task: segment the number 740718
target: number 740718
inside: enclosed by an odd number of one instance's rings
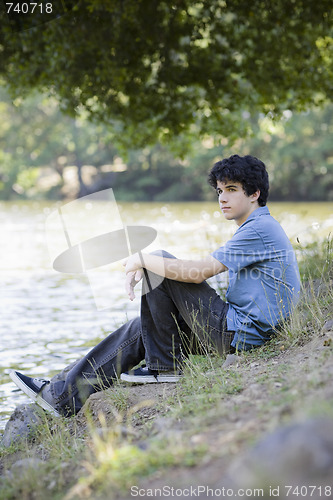
[[[27,2],[22,3],[20,2],[15,2],[9,3],[9,1],[6,5],[7,10],[7,14],[13,13],[20,14],[32,14],[36,11],[40,13],[44,13],[48,14],[52,12],[53,7],[51,2],[47,3]]]

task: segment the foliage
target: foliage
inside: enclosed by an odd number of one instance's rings
[[[303,280],[322,280],[323,275],[327,281],[328,280],[333,279],[333,243],[332,235],[323,241],[316,241],[303,247],[299,244],[297,248],[300,272]]]
[[[209,134],[217,141],[222,137],[234,139],[244,135],[251,125],[244,110],[253,115],[257,112],[278,116],[284,109],[301,110],[313,103],[319,104],[332,98],[332,3],[327,0],[278,0],[274,2],[233,0],[229,2],[225,0],[181,0],[177,2],[142,0],[81,0],[71,11],[53,21],[29,30],[12,32],[5,14],[0,27],[0,47],[1,53],[0,72],[16,96],[25,95],[31,89],[37,88],[59,97],[61,109],[73,115],[83,109],[89,118],[112,125],[113,138],[121,145],[141,147],[158,142],[171,143],[176,150],[184,154],[193,138]]]
[[[181,418],[195,419],[200,415],[204,415],[218,404],[225,395],[236,394],[243,390],[243,383],[241,374],[233,372],[227,372],[222,368],[220,356],[215,352],[205,352],[204,356],[191,355],[188,359],[184,371],[184,375],[179,384],[177,393],[178,405],[173,408],[173,414],[181,416]]]
[[[0,107],[2,119],[0,125],[0,190],[3,199],[9,199],[13,194],[37,196],[41,193],[35,188],[35,182],[39,176],[38,167],[49,167],[49,177],[56,177],[57,196],[61,197],[60,189],[63,184],[63,171],[65,166],[74,165],[79,168],[82,164],[92,164],[98,168],[103,165],[112,163],[115,157],[116,151],[108,139],[107,131],[101,125],[91,124],[82,117],[75,119],[61,113],[57,101],[44,95],[35,93],[25,100],[18,98],[12,102],[3,87],[0,91]],[[46,190],[54,186],[53,181],[45,181]]]
[[[76,166],[76,178],[81,186],[70,191],[71,196],[80,195],[113,186],[118,200],[137,201],[198,201],[215,199],[213,190],[207,184],[207,172],[216,160],[234,153],[255,155],[264,160],[268,168],[271,182],[270,200],[319,201],[333,200],[333,144],[331,139],[333,130],[333,105],[328,105],[323,109],[317,108],[301,113],[285,112],[278,122],[263,115],[251,119],[252,137],[236,141],[232,149],[225,140],[223,145],[215,146],[213,138],[207,137],[203,140],[196,139],[192,145],[192,151],[182,160],[174,153],[173,149],[159,143],[140,149],[130,148],[123,158],[111,139],[110,128],[104,124],[94,124],[88,121],[83,113],[75,119],[60,113],[58,101],[36,93],[25,99],[17,98],[12,103],[6,91],[0,89],[0,107],[2,118],[0,125],[0,193],[1,199],[9,199],[14,196],[59,198],[66,195],[66,167]],[[87,179],[84,175],[85,165],[90,165],[94,174]]]
[[[318,201],[333,200],[333,149],[332,136],[333,128],[332,124],[333,110],[332,104],[322,109],[315,108],[299,114],[294,114],[289,111],[285,112],[281,120],[277,123],[265,117],[261,117],[257,123],[253,122],[253,137],[247,141],[240,142],[237,148],[240,154],[252,154],[261,158],[265,159],[270,175],[271,184],[270,195],[270,200],[282,200],[286,199],[296,201]]]

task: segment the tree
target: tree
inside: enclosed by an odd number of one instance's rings
[[[270,143],[272,155],[270,155],[271,169],[274,182],[272,183],[271,200],[287,199],[295,201],[333,201],[333,152],[332,133],[333,105],[319,111],[314,109],[298,115],[290,116],[281,125],[277,127]],[[262,130],[266,129],[263,123]]]
[[[14,190],[20,194],[24,193],[25,188],[33,187],[39,172],[39,167],[48,167],[56,171],[59,175],[59,185],[55,195],[60,196],[61,179],[64,167],[69,166],[76,166],[80,188],[77,194],[81,196],[87,193],[89,188],[84,184],[81,174],[82,165],[93,165],[98,169],[106,164],[112,164],[117,152],[108,137],[108,133],[105,126],[89,123],[83,116],[75,119],[62,114],[59,110],[58,102],[54,99],[35,93],[25,100],[18,98],[11,102],[7,93],[0,86],[0,194],[3,199],[10,198]]]
[[[294,113],[286,111],[279,123],[261,115],[257,121],[253,120],[252,125],[253,136],[246,140],[237,141],[237,151],[240,155],[251,154],[264,160],[267,166],[271,182],[269,200],[274,201],[333,201],[333,144],[332,140],[333,126],[333,104],[320,108],[314,108],[301,113]],[[229,156],[233,151],[229,149],[224,151],[223,155]]]
[[[81,0],[72,10],[62,17],[30,30],[13,32],[4,16],[0,31],[0,46],[1,52],[0,71],[15,95],[23,95],[31,88],[46,90],[60,99],[62,109],[74,115],[83,108],[89,117],[112,125],[114,137],[126,147],[173,141],[178,151],[186,149],[189,137],[212,135],[218,140],[222,137],[234,138],[245,134],[251,123],[246,117],[257,112],[278,116],[284,109],[297,110],[332,99],[333,57],[332,1],[328,0],[251,0],[173,0]]]

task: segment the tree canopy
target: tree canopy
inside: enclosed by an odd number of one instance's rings
[[[31,95],[25,99],[17,98],[12,103],[6,91],[0,88],[0,199],[35,198],[59,199],[82,195],[110,187],[115,189],[117,200],[138,201],[198,201],[215,199],[215,193],[207,183],[207,173],[216,160],[234,153],[255,155],[266,163],[271,181],[270,200],[291,200],[296,201],[333,200],[333,104],[301,113],[284,112],[279,122],[266,117],[251,119],[252,137],[240,140],[231,146],[225,145],[214,146],[212,139],[194,141],[190,152],[182,162],[169,146],[160,144],[139,149],[128,149],[126,161],[110,139],[107,125],[93,124],[86,119],[69,117],[61,114],[56,100],[37,93]]]
[[[242,0],[81,0],[70,12],[52,21],[28,30],[18,32],[12,30],[4,13],[0,29],[0,72],[14,95],[24,95],[33,87],[58,97],[62,109],[71,114],[82,113],[91,118],[111,125],[115,138],[128,144],[139,146],[157,141],[168,142],[173,138],[211,135],[215,137],[239,137],[251,126],[250,115],[259,112],[277,117],[285,109],[298,110],[333,99],[333,51],[332,0],[253,0],[249,2]]]

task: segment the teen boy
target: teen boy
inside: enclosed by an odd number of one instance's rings
[[[134,254],[125,261],[126,287],[130,300],[134,299],[134,287],[143,276],[143,290],[147,291],[141,298],[141,316],[126,323],[93,348],[90,352],[51,380],[33,379],[15,371],[11,372],[12,379],[22,390],[44,408],[57,415],[69,415],[78,412],[90,394],[111,385],[116,376],[127,382],[173,382],[179,380],[183,359],[191,352],[202,352],[202,347],[213,347],[221,355],[238,350],[246,350],[260,345],[269,340],[283,322],[291,313],[299,295],[299,273],[294,251],[285,233],[278,222],[272,218],[266,205],[269,187],[268,176],[264,163],[254,157],[234,155],[215,164],[209,175],[209,182],[216,190],[220,207],[226,219],[235,221],[239,227],[230,240],[205,258],[200,260],[180,260],[165,252],[161,254]],[[229,285],[226,295],[226,302],[206,283],[206,278],[229,270]],[[145,367],[129,371],[143,360],[147,363]]]

